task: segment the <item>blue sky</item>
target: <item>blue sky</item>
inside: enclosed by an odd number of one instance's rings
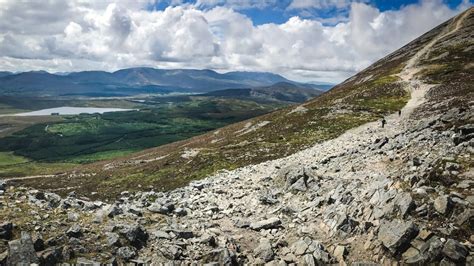
[[[306,82],[316,81],[338,83],[406,44],[432,28],[472,6],[472,0],[455,1],[433,0],[359,0],[355,2],[348,0],[67,0],[31,1],[1,0],[0,9],[0,70],[15,71],[45,70],[51,72],[66,72],[88,70],[100,70],[113,71],[124,68],[137,67],[211,69],[219,72],[236,71],[261,71],[277,73],[294,80]]]

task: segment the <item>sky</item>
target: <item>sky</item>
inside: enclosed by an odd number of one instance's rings
[[[0,70],[17,72],[43,70],[50,72],[67,72],[89,70],[113,71],[124,68],[136,67],[213,69],[219,72],[236,71],[261,71],[277,73],[294,80],[305,82],[326,82],[337,83],[351,76],[432,28],[473,5],[473,0],[360,0],[356,1],[346,0],[40,0],[0,0]]]

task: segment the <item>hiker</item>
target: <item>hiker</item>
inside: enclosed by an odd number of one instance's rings
[[[386,122],[385,118],[382,118],[381,123],[383,129],[384,127],[386,123]]]
[[[401,115],[401,110],[399,110],[398,112],[399,118]]]

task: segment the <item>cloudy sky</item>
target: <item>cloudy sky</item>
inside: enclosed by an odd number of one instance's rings
[[[267,71],[281,74],[288,78],[301,81],[339,82],[444,21],[472,5],[472,0],[445,1],[441,0],[365,0],[361,1],[339,0],[0,0],[0,70],[14,71],[45,70],[51,72],[65,72],[85,70],[102,70],[113,71],[118,69],[139,66],[149,66],[159,68],[208,68],[221,72],[237,70]]]

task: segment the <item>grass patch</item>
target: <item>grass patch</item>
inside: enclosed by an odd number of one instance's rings
[[[0,152],[0,167],[5,166],[18,164],[28,162],[28,159],[27,159],[23,157],[14,155],[12,152]]]

